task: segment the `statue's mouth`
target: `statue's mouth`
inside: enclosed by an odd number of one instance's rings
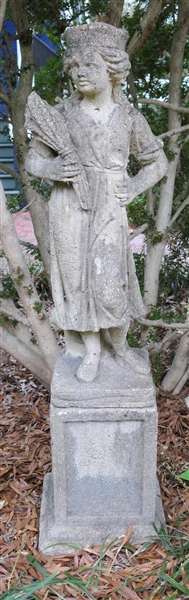
[[[82,85],[88,84],[91,83],[87,80],[79,80],[79,84]]]

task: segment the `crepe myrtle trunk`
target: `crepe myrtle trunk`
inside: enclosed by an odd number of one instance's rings
[[[37,193],[31,184],[32,177],[27,172],[25,168],[25,161],[28,150],[28,146],[27,133],[24,124],[25,119],[24,114],[24,106],[22,111],[18,109],[18,100],[15,96],[12,103],[12,123],[17,160],[20,172],[20,177],[33,224],[34,230],[45,271],[50,286],[50,271],[49,226],[48,215],[44,201],[41,195]],[[23,105],[27,99],[28,98],[23,98]],[[29,93],[32,91],[29,88]]]
[[[43,264],[49,284],[50,286],[50,257],[49,226],[48,215],[44,201],[41,195],[37,193],[31,184],[31,179],[25,168],[25,160],[28,149],[28,144],[26,140],[26,132],[24,127],[19,127],[17,118],[12,118],[15,147],[16,147],[17,160],[19,167],[21,181],[33,224],[34,230]]]
[[[170,138],[168,145],[168,149],[172,157],[165,177],[162,181],[160,189],[160,197],[158,211],[155,220],[155,226],[157,231],[160,235],[160,242],[153,244],[152,240],[148,240],[147,247],[147,251],[145,268],[144,287],[145,293],[144,298],[146,306],[156,305],[157,301],[159,282],[159,275],[161,264],[164,254],[166,243],[166,233],[170,225],[170,221],[172,213],[175,180],[181,149],[181,145],[178,139],[178,135],[175,135]],[[171,48],[170,66],[169,102],[175,106],[180,106],[181,100],[181,88],[184,52],[189,26],[189,4],[188,0],[180,0],[179,5],[178,20],[176,25]],[[178,129],[181,125],[181,117],[180,113],[169,109],[168,114],[168,130]]]
[[[146,306],[156,305],[157,301],[159,285],[159,276],[161,265],[165,250],[166,242],[166,230],[169,226],[172,212],[173,199],[176,173],[180,154],[180,148],[177,143],[177,141],[171,140],[169,147],[174,153],[174,159],[169,164],[168,170],[165,177],[160,186],[160,198],[158,211],[155,222],[158,233],[162,236],[162,240],[157,243],[153,243],[153,241],[147,240],[147,251],[145,264],[144,283],[144,299]]]
[[[124,4],[124,0],[110,0],[108,9],[107,14],[107,22],[112,25],[116,27],[120,27],[122,13]]]
[[[18,165],[20,172],[20,180],[24,187],[24,191],[27,203],[29,208],[40,253],[48,280],[50,285],[50,265],[49,242],[49,235],[48,216],[43,198],[33,188],[30,183],[30,178],[25,169],[25,160],[28,149],[28,139],[25,127],[25,110],[28,96],[32,90],[32,85],[34,69],[34,54],[32,42],[32,33],[26,9],[22,0],[9,0],[9,6],[12,18],[15,24],[20,45],[21,55],[21,64],[16,93],[14,88],[9,82],[9,97],[8,110],[13,129],[14,140]]]
[[[5,317],[10,316],[8,302],[4,311],[3,303],[1,309],[2,324],[1,337],[1,346],[8,352],[12,354],[29,368],[29,360],[31,359],[32,370],[39,380],[44,382],[49,386],[58,352],[56,340],[50,326],[49,320],[43,308],[43,304],[39,298],[30,276],[24,254],[22,252],[14,225],[12,217],[6,204],[6,198],[0,181],[0,210],[1,216],[0,227],[0,231],[3,249],[8,260],[10,274],[17,291],[26,315],[24,321],[22,312],[18,318],[14,311],[20,312],[13,307],[12,317],[8,323]],[[31,339],[31,329],[38,346],[33,345]]]
[[[6,7],[7,1],[8,0],[1,0],[0,3],[0,32],[2,28],[2,27],[5,14]]]

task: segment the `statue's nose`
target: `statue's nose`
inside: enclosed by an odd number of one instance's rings
[[[85,70],[82,68],[81,67],[78,71],[78,76],[79,78],[85,76]]]

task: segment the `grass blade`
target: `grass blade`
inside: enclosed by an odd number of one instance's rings
[[[189,596],[189,588],[187,588],[178,582],[172,577],[168,575],[164,574],[164,580],[168,582],[173,587],[177,589],[181,592],[185,594],[188,598]]]

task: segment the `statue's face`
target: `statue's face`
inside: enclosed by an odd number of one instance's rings
[[[78,90],[84,94],[93,94],[98,93],[105,90],[110,84],[110,79],[106,64],[100,55],[96,52],[90,52],[83,55],[75,54],[73,58],[72,65],[70,72],[72,79]]]

